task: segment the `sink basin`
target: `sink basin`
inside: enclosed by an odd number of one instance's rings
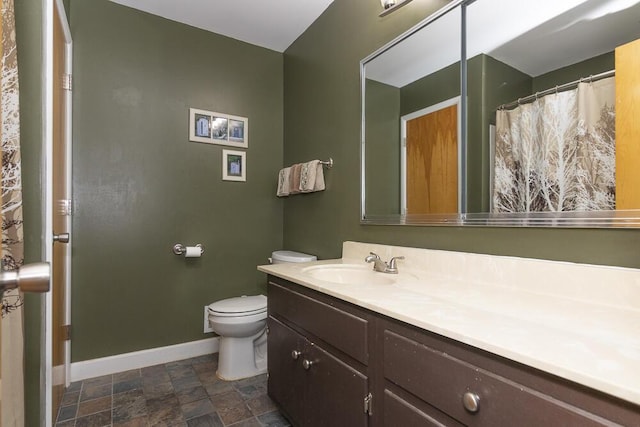
[[[302,271],[315,279],[329,282],[342,284],[363,285],[378,285],[393,284],[396,279],[392,276],[384,273],[374,272],[371,266],[367,266],[354,264],[327,264],[304,268]]]

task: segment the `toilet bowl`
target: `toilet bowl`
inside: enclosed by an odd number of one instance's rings
[[[214,302],[208,306],[208,320],[213,331],[219,335],[219,351],[217,376],[224,380],[236,380],[261,374],[267,372],[267,336],[266,332],[267,314],[267,297],[263,295],[230,298]],[[274,263],[287,262],[305,262],[317,260],[315,256],[289,251],[274,251],[270,260]]]
[[[220,336],[218,365],[217,376],[225,380],[234,380],[254,376],[266,372],[266,336],[267,298],[263,295],[257,295],[225,299],[208,305],[208,313],[209,323],[214,332]]]

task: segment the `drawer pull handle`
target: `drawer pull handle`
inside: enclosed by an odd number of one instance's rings
[[[291,353],[291,355],[292,359],[297,360],[302,353],[301,352],[297,350],[293,350]]]
[[[479,411],[480,398],[477,394],[470,392],[466,392],[463,396],[463,405],[466,410],[471,413],[475,413]]]
[[[305,370],[309,370],[313,364],[313,362],[307,359],[305,359],[304,361],[303,359],[302,365]]]

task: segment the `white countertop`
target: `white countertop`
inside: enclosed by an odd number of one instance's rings
[[[639,270],[482,255],[345,242],[342,259],[296,264],[259,265],[258,270],[299,284],[387,316],[573,381],[640,405],[640,308],[637,304],[640,297],[640,274]],[[375,273],[395,282],[380,284],[341,284],[315,279],[303,270],[313,266],[332,264],[371,266],[362,261],[369,250],[374,250],[386,261],[389,257],[382,254],[405,255],[406,261],[398,261],[399,275]],[[532,287],[531,280],[539,282],[540,286]]]

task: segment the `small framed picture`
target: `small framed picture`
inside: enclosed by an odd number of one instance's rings
[[[228,119],[225,117],[220,117],[215,114],[212,118],[212,138],[215,140],[219,140],[226,141],[228,138]]]
[[[226,145],[243,148],[248,148],[248,118],[241,117],[237,116],[232,116],[228,115],[228,142]]]
[[[222,161],[222,179],[228,181],[246,181],[246,152],[242,151],[223,150]]]
[[[234,142],[243,143],[245,139],[245,121],[243,120],[229,119],[229,140]]]
[[[194,109],[190,109],[189,140],[197,142],[211,142],[212,117],[208,111]]]
[[[189,133],[189,141],[198,142],[229,146],[240,148],[248,148],[248,118],[209,111],[200,109],[190,108]]]

